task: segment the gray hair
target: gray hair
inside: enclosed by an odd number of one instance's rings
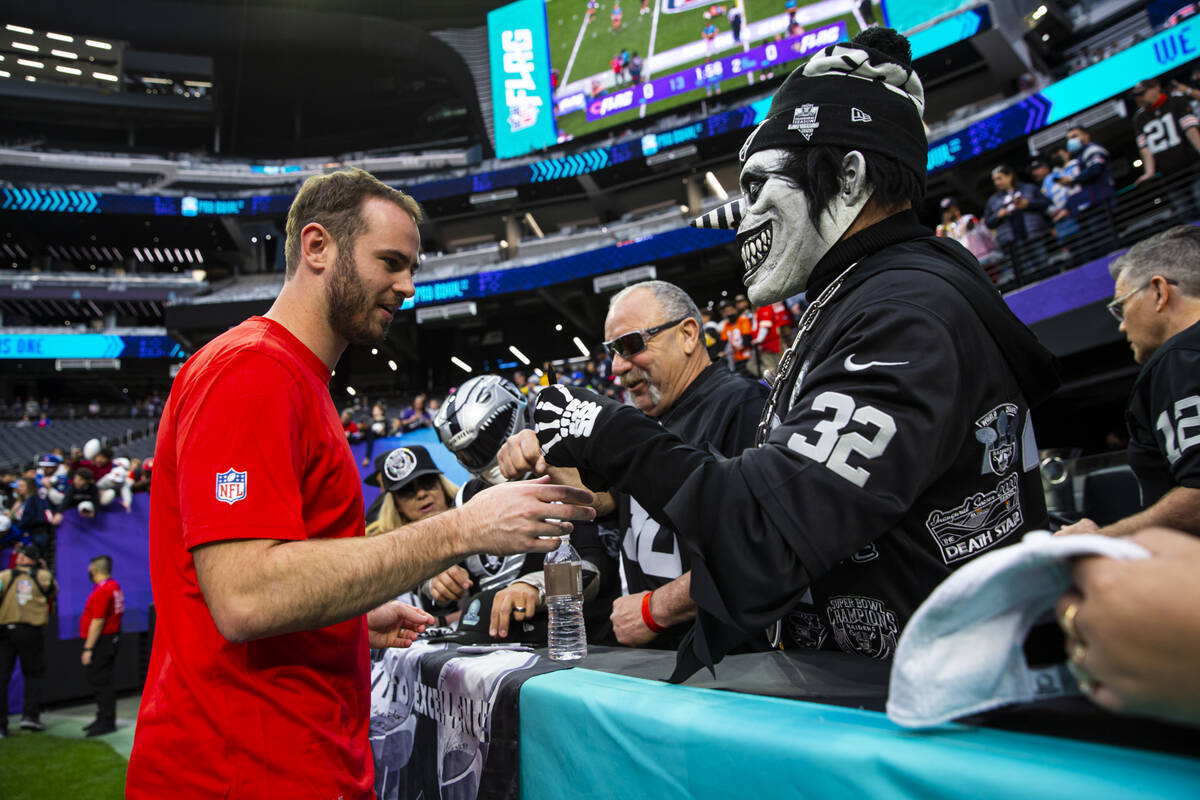
[[[1139,242],[1110,264],[1109,271],[1114,280],[1124,275],[1125,282],[1133,287],[1147,285],[1154,275],[1161,275],[1177,280],[1181,293],[1194,297],[1200,297],[1200,228],[1189,224],[1181,224]]]
[[[675,284],[658,280],[651,280],[637,283],[623,289],[612,297],[609,304],[609,310],[633,292],[642,289],[649,289],[665,315],[663,322],[685,318],[693,318],[699,327],[703,328],[699,310],[696,304],[686,292]]]

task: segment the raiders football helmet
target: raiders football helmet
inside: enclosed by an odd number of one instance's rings
[[[434,426],[441,441],[472,475],[494,485],[507,481],[498,468],[497,458],[500,448],[507,439],[527,426],[527,400],[515,384],[504,378],[492,374],[472,378],[461,385],[455,393],[449,396],[438,411],[434,421]]]

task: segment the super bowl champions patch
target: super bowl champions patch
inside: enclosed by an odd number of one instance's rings
[[[927,519],[926,526],[938,545],[945,563],[951,564],[975,555],[994,546],[1019,529],[1023,522],[1019,499],[1019,475],[1015,473],[1002,479],[991,492],[976,492],[956,507],[945,510],[933,510]]]
[[[216,474],[216,481],[215,494],[218,501],[231,505],[244,499],[247,494],[247,472],[232,469]]]
[[[900,626],[894,613],[882,602],[874,598],[859,596],[832,596],[826,604],[826,612],[835,641],[843,651],[878,659],[888,659],[895,650]]]

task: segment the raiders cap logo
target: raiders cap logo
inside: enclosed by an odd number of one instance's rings
[[[413,472],[417,465],[416,455],[409,448],[400,448],[387,455],[384,466],[384,475],[391,482],[403,481]]]

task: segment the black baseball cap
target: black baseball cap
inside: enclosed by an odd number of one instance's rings
[[[1049,167],[1047,161],[1039,157],[1031,160],[1029,164],[1029,168],[1032,169],[1039,167]]]
[[[448,640],[466,644],[512,642],[535,644],[540,646],[546,644],[548,637],[548,621],[547,610],[543,608],[533,618],[518,622],[510,618],[507,638],[492,637],[489,632],[493,599],[504,586],[479,592],[467,601],[455,635]]]
[[[428,474],[443,474],[424,446],[412,445],[394,449],[376,458],[375,463],[376,472],[364,479],[365,484],[377,486],[388,492],[396,491],[409,483],[416,478]]]

